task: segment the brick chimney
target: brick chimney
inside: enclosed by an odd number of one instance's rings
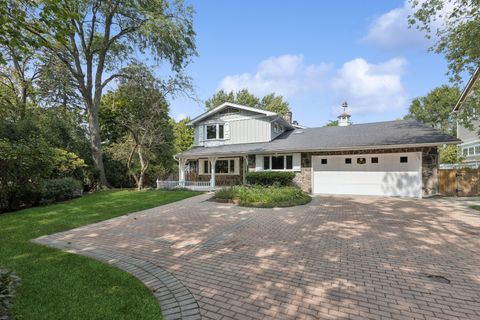
[[[292,124],[292,113],[291,111],[287,111],[283,116],[284,119],[290,124]]]

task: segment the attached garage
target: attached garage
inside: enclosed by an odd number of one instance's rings
[[[312,156],[312,190],[314,194],[330,194],[389,196],[415,197],[422,198],[422,152],[411,152],[409,153],[367,154],[319,156]]]

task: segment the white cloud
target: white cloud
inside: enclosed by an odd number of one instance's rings
[[[343,64],[331,82],[331,87],[335,96],[340,99],[348,101],[350,108],[350,113],[364,113],[373,112],[377,113],[401,108],[405,105],[407,97],[401,78],[407,62],[404,58],[395,58],[383,63],[377,64],[371,64],[361,58],[357,58]],[[336,110],[339,110],[337,105]]]
[[[331,64],[325,63],[306,65],[304,61],[303,55],[292,55],[289,54],[276,57],[272,57],[262,61],[258,66],[257,70],[254,74],[250,73],[245,73],[238,75],[227,76],[220,82],[220,88],[229,91],[237,91],[245,88],[258,95],[264,95],[273,92],[288,97],[297,96],[319,90],[321,86],[325,81],[323,79],[328,73],[331,68]]]
[[[415,48],[426,48],[429,43],[422,32],[413,27],[409,29],[408,22],[408,16],[414,12],[409,4],[408,0],[406,0],[403,7],[394,9],[376,18],[369,27],[368,33],[362,40],[362,42],[374,44],[385,49],[393,50]]]
[[[434,43],[434,40],[425,38],[425,31],[417,30],[415,26],[409,28],[408,19],[409,15],[413,15],[425,0],[419,0],[417,7],[413,8],[409,0],[405,0],[404,4],[401,8],[396,8],[379,16],[373,21],[369,27],[368,33],[361,41],[366,43],[370,43],[389,50],[395,50],[417,48],[425,49]],[[453,10],[456,0],[446,0],[443,7],[432,21],[430,26],[433,32],[432,36],[434,39],[436,30],[442,27],[445,20]]]
[[[262,95],[273,92],[291,99],[296,98],[309,97],[309,100],[326,100],[335,101],[336,106],[332,109],[332,113],[338,113],[341,102],[348,101],[350,107],[349,111],[356,114],[375,113],[380,113],[404,107],[407,97],[402,81],[402,77],[407,61],[403,58],[395,58],[382,63],[370,63],[361,57],[346,62],[336,70],[332,64],[324,63],[313,65],[304,65],[303,55],[283,55],[278,57],[268,58],[260,63],[255,73],[247,73],[225,77],[221,82],[219,87],[225,90],[240,90],[245,88],[258,95]]]

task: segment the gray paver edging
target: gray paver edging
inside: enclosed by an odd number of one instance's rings
[[[160,267],[150,262],[116,252],[96,248],[84,249],[76,248],[74,244],[64,241],[54,240],[48,236],[45,236],[32,240],[32,242],[63,250],[69,252],[93,258],[105,262],[130,273],[136,277],[146,285],[153,293],[160,305],[164,319],[168,320],[181,319],[201,319],[200,309],[196,300],[188,288],[183,285],[174,275]]]

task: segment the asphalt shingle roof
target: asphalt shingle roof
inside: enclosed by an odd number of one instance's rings
[[[274,140],[269,142],[238,144],[213,147],[194,147],[180,154],[182,156],[196,156],[238,154],[253,154],[275,152],[316,151],[342,149],[356,149],[363,147],[380,147],[402,145],[436,145],[461,143],[461,140],[414,120],[398,120],[393,121],[359,124],[341,127],[324,127],[300,129],[285,132]]]

